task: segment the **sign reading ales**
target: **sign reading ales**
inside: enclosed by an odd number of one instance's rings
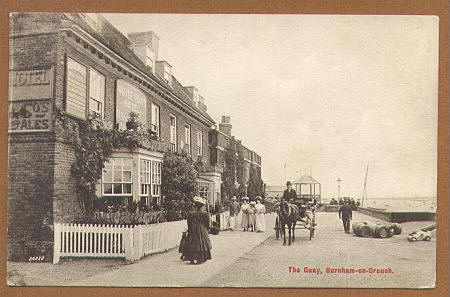
[[[44,100],[20,101],[10,102],[9,125],[9,131],[13,132],[46,131],[50,131],[51,123],[52,106],[50,99]]]
[[[138,114],[138,119],[145,127],[147,124],[147,101],[144,93],[133,85],[121,79],[117,80],[116,95],[116,122],[119,126],[119,129],[126,129],[126,123],[129,118],[131,112]]]
[[[10,71],[9,82],[9,132],[26,132],[51,131],[52,109],[52,69],[39,70]]]

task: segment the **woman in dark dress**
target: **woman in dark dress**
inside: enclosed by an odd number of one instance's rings
[[[186,260],[189,260],[191,264],[194,264],[194,259],[199,264],[211,259],[211,255],[210,250],[212,248],[208,233],[210,226],[210,218],[209,214],[201,209],[206,203],[204,199],[200,197],[196,196],[194,199],[195,210],[190,212],[187,217],[188,231],[184,255]]]

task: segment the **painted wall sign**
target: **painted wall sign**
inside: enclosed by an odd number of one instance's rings
[[[146,126],[147,124],[147,100],[145,94],[135,86],[125,81],[125,80],[121,79],[117,80],[116,93],[116,122],[119,126],[120,129],[126,129],[126,123],[129,118],[130,112],[134,112],[138,114],[138,118],[141,123]]]
[[[46,69],[42,70],[27,70],[21,71],[11,70],[9,73],[9,91],[10,89],[9,99],[10,101],[21,100],[44,99],[51,98],[53,89],[52,85],[53,79],[52,69]]]
[[[10,102],[9,117],[9,132],[28,132],[49,131],[51,130],[52,110],[52,103],[51,99],[46,99],[42,100],[38,100],[16,101]]]
[[[79,63],[69,58],[67,60],[67,74],[66,97],[66,110],[68,114],[74,115],[85,120],[86,116],[87,94],[87,68]]]

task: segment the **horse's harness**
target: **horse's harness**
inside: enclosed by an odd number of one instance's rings
[[[301,219],[306,217],[306,213],[308,209],[307,205],[303,204],[298,205],[298,203],[295,203],[281,202],[278,208],[278,215],[280,216],[282,210],[280,209],[284,208],[288,208],[286,209],[288,210],[287,217],[290,217],[293,213],[297,215],[298,219]],[[282,205],[284,204],[285,206]]]

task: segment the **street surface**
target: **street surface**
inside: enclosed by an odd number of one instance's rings
[[[343,232],[342,224],[336,213],[317,213],[317,228],[313,240],[309,242],[309,230],[296,230],[296,241],[290,246],[282,246],[282,241],[275,239],[273,228],[275,215],[266,215],[266,233],[258,233],[235,231],[225,231],[216,236],[210,236],[213,247],[212,252],[212,260],[200,265],[193,265],[179,259],[178,249],[173,249],[168,252],[152,255],[132,264],[126,265],[123,261],[111,260],[65,260],[57,265],[46,263],[8,263],[9,282],[18,285],[96,286],[139,287],[293,287],[345,287],[428,288],[433,286],[435,277],[436,238],[429,242],[410,243],[405,239],[408,233],[421,227],[431,224],[431,222],[412,222],[403,224],[403,233],[387,239],[361,238]],[[332,273],[326,273],[327,267],[332,269],[353,268],[361,273],[347,273],[337,270]],[[377,221],[377,219],[354,212],[354,221],[360,220]]]
[[[238,259],[235,264],[229,267],[205,282],[203,286],[244,287],[308,287],[317,288],[321,287],[336,288],[342,287],[349,288],[355,287],[376,288],[426,288],[433,287],[435,282],[435,270],[436,244],[434,237],[431,242],[419,242],[411,243],[405,238],[410,232],[433,222],[412,222],[403,224],[403,233],[387,239],[365,238],[357,237],[353,234],[345,234],[337,213],[317,213],[317,219],[318,225],[313,240],[309,242],[309,232],[305,230],[296,230],[296,241],[290,246],[282,246],[282,241],[271,237],[248,253]],[[379,220],[353,211],[353,221],[379,221]],[[330,268],[354,268],[357,272],[361,268],[361,273],[349,273],[332,270]],[[326,273],[327,266],[329,271],[334,273]]]

